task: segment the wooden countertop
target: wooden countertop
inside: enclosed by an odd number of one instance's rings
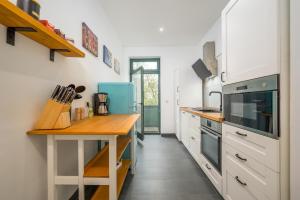
[[[224,120],[223,114],[221,113],[204,112],[200,111],[196,111],[191,108],[187,107],[181,107],[181,110],[184,111],[188,112],[201,117],[209,119],[215,121],[222,123]]]
[[[101,116],[97,116],[73,123],[71,126],[65,129],[57,130],[33,130],[28,132],[29,135],[127,135],[141,115],[137,114],[115,114],[117,115]]]

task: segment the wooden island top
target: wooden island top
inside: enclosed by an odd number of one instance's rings
[[[101,116],[97,116],[76,122],[72,123],[72,125],[66,129],[54,130],[34,130],[27,132],[30,135],[127,135],[134,125],[139,118],[140,118],[140,114],[113,114],[115,115]]]
[[[215,121],[222,123],[224,121],[224,117],[222,113],[212,112],[205,112],[193,110],[192,108],[188,107],[181,107],[181,110],[184,111],[188,112],[201,117],[209,119]]]

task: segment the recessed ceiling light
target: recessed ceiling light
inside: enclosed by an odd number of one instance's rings
[[[159,32],[164,32],[164,28],[162,27],[160,27],[159,30]]]

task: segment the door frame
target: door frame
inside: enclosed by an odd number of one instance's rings
[[[143,93],[144,87],[144,69],[141,67],[139,67],[139,68],[130,72],[130,82],[132,82],[132,75],[138,72],[139,71],[141,71],[141,88],[142,92],[141,97],[141,105],[142,103],[141,110],[141,132],[143,133],[141,133],[144,137],[145,132],[144,131],[144,91]]]
[[[151,58],[130,58],[130,81],[132,81],[132,74],[138,70],[140,69],[133,70],[133,63],[136,62],[157,62],[157,69],[153,70],[148,70],[144,69],[142,70],[143,74],[142,79],[142,94],[143,102],[144,104],[144,74],[157,74],[158,76],[158,101],[159,119],[159,133],[157,134],[161,134],[161,75],[160,71],[161,67],[161,62],[159,57],[155,57]],[[143,104],[143,109],[145,105]],[[144,112],[143,110],[143,114],[144,115]],[[143,132],[146,134],[148,133]],[[145,117],[143,116],[143,118]],[[143,124],[144,126],[144,123]]]

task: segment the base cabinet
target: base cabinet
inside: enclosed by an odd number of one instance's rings
[[[222,177],[221,175],[210,163],[202,154],[201,157],[200,166],[204,172],[207,176],[218,191],[222,196]]]
[[[230,134],[242,130],[225,124],[223,124],[222,129],[223,134],[222,149],[222,161],[223,183],[223,197],[227,200],[280,200],[280,186],[279,173],[276,166],[271,167],[268,162],[272,158],[276,155],[270,154],[269,148],[275,150],[279,148],[278,141],[270,138],[253,133],[247,131],[247,138],[239,138],[232,134]],[[259,152],[265,155],[264,162],[259,154],[253,153],[254,152]],[[271,152],[276,153],[277,151]]]

